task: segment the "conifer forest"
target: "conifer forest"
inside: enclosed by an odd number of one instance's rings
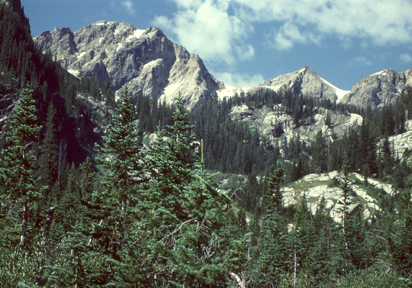
[[[151,95],[133,96],[126,87],[117,99],[108,82],[101,82],[88,74],[77,80],[51,54],[34,45],[28,20],[21,9],[16,11],[0,3],[0,110],[9,119],[0,123],[0,287],[400,287],[412,287],[412,166],[408,161],[411,151],[394,155],[389,138],[406,132],[405,122],[412,119],[412,88],[405,89],[396,104],[389,104],[380,109],[366,109],[336,103],[286,91],[240,95],[221,101],[210,101],[189,111],[180,97],[172,106],[161,102]],[[300,125],[311,125],[318,110],[323,109],[344,115],[355,113],[363,117],[362,125],[347,130],[342,136],[334,135],[326,137],[320,130],[310,142],[301,140],[299,136],[267,138],[257,129],[230,116],[232,108],[241,105],[261,107],[280,107]],[[313,204],[303,195],[295,205],[285,205],[283,187],[290,187],[307,174],[337,171],[337,175],[329,185],[340,189],[339,205],[332,216],[324,198]],[[357,195],[352,188],[354,181],[363,187],[379,208],[366,219],[362,209],[350,209]],[[390,194],[370,184],[372,178],[395,187],[396,193]],[[353,180],[354,172],[364,175],[365,181]]]

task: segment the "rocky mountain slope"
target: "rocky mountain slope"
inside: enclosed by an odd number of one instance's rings
[[[77,31],[73,32],[69,28],[55,29],[51,32],[47,31],[34,38],[36,44],[51,52],[67,69],[71,73],[77,77],[84,75],[95,75],[102,81],[109,80],[111,86],[119,95],[124,85],[128,84],[131,93],[137,95],[141,92],[147,95],[154,95],[168,103],[172,102],[180,92],[184,98],[188,108],[192,108],[211,99],[230,97],[240,93],[259,94],[268,89],[276,91],[289,89],[295,94],[301,93],[317,98],[328,99],[332,101],[364,107],[369,105],[373,107],[380,107],[386,102],[395,101],[405,87],[412,84],[412,69],[399,73],[394,70],[384,70],[371,75],[357,82],[350,91],[340,89],[323,78],[307,66],[293,72],[279,76],[253,87],[238,87],[226,86],[211,75],[198,55],[191,54],[184,48],[170,41],[161,30],[151,27],[145,30],[140,30],[130,24],[104,21],[100,21],[93,24],[87,25]]]
[[[222,89],[218,91],[220,98],[234,96],[234,94],[239,94],[243,91],[245,93],[254,94],[259,93],[268,89],[273,90],[277,92],[281,90],[290,90],[296,95],[301,93],[316,98],[328,99],[334,102],[340,99],[349,92],[338,88],[324,79],[309,67],[306,66],[298,70],[284,75],[282,75],[270,80],[268,80],[257,86],[244,88],[236,87],[227,87],[226,89]]]
[[[140,30],[133,26],[125,23],[101,21],[88,25],[73,33],[69,28],[55,29],[51,32],[45,32],[34,38],[35,43],[45,51],[49,50],[63,65],[69,72],[77,77],[84,75],[95,75],[101,81],[109,80],[112,87],[118,96],[126,83],[132,95],[137,95],[141,92],[147,95],[160,96],[161,100],[170,103],[181,93],[188,108],[192,108],[199,104],[217,98],[216,90],[223,87],[222,83],[218,81],[209,73],[198,55],[188,53],[186,49],[170,41],[160,29],[150,27],[145,30]]]
[[[244,93],[255,94],[264,93],[265,90],[269,89],[277,92],[281,90],[291,90],[295,95],[301,93],[317,98],[328,99],[334,102],[349,104],[360,107],[381,107],[386,103],[390,102],[395,103],[396,99],[407,85],[412,86],[412,69],[402,72],[387,69],[373,74],[357,82],[350,91],[340,89],[323,78],[310,68],[306,66],[298,70],[275,78],[253,87],[227,87],[218,91],[219,98],[230,97]]]
[[[340,203],[342,196],[342,190],[339,185],[335,185],[340,181],[341,176],[336,170],[328,173],[314,174],[310,174],[293,183],[291,183],[281,188],[284,204],[285,206],[296,205],[304,195],[306,198],[309,206],[313,214],[316,214],[316,211],[319,207],[320,200],[324,197],[325,201],[325,209],[330,209],[332,218],[337,222],[340,222],[341,213],[339,211],[342,205]],[[349,177],[351,181],[350,187],[353,192],[350,198],[352,203],[349,208],[353,213],[359,209],[363,209],[363,217],[370,220],[370,217],[381,210],[376,199],[370,195],[369,189],[377,189],[381,191],[385,194],[393,195],[396,191],[392,185],[383,183],[377,180],[369,178],[367,179],[368,187],[365,186],[365,177],[357,173],[349,173]]]
[[[398,73],[397,71],[386,69],[373,74],[359,81],[355,84],[350,92],[343,96],[340,102],[345,103],[352,104],[356,106],[365,107],[369,106],[376,107],[381,107],[386,103],[390,102],[395,103],[397,98],[406,87],[406,85],[412,86],[412,69],[408,69],[407,71]]]
[[[311,142],[319,131],[322,130],[323,135],[331,137],[332,135],[341,136],[352,127],[360,126],[363,120],[362,116],[354,113],[345,114],[320,107],[316,109],[313,123],[310,123],[310,119],[306,119],[307,124],[298,125],[294,121],[292,115],[282,112],[281,104],[270,107],[255,108],[244,105],[233,107],[230,112],[232,119],[243,122],[258,129],[260,133],[270,140],[283,136],[289,139],[298,135],[302,141]],[[331,123],[327,126],[326,120],[329,113]]]

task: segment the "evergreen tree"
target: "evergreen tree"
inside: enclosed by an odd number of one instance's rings
[[[48,192],[50,192],[53,186],[57,179],[57,172],[58,168],[57,166],[58,162],[57,160],[58,152],[58,148],[55,142],[55,116],[56,112],[51,101],[48,110],[46,128],[42,145],[41,146],[41,154],[39,158],[39,162],[41,166],[40,173],[41,180],[43,184],[48,186]]]
[[[348,161],[346,155],[344,155],[342,170],[342,181],[341,179],[342,196],[339,202],[341,205],[339,209],[342,216],[342,221],[340,225],[336,240],[338,243],[336,247],[338,251],[338,266],[337,274],[345,275],[351,271],[358,269],[364,269],[373,263],[375,254],[371,252],[366,234],[360,222],[352,214],[349,207],[352,203],[350,195],[352,192],[350,185],[350,181],[348,177]]]
[[[128,195],[134,193],[137,184],[144,182],[143,169],[140,159],[140,153],[141,149],[138,145],[139,134],[137,130],[135,120],[136,120],[131,97],[126,86],[122,92],[119,106],[116,110],[118,114],[113,117],[114,124],[108,126],[107,135],[102,137],[104,143],[103,147],[97,144],[96,147],[100,154],[99,160],[105,168],[109,170],[107,178],[105,182],[106,184],[107,193],[112,192],[120,203],[123,211],[126,207]]]
[[[229,234],[224,228],[226,213],[222,213],[225,206],[229,205],[230,201],[225,194],[217,191],[210,182],[211,176],[203,170],[203,163],[196,154],[197,146],[194,142],[195,136],[189,132],[194,129],[187,120],[180,97],[178,99],[173,117],[174,123],[166,129],[158,126],[156,133],[156,140],[146,156],[151,179],[146,188],[141,192],[142,201],[138,203],[140,229],[136,228],[142,235],[142,242],[138,249],[139,253],[145,255],[146,277],[144,285],[148,286],[165,285],[205,286],[224,287],[226,283],[226,276],[232,264],[222,261],[226,252],[218,249],[220,242],[227,241],[230,246]],[[228,253],[234,254],[233,250],[229,249]]]
[[[36,115],[36,109],[34,105],[34,100],[32,100],[32,91],[28,86],[22,90],[20,95],[19,104],[15,107],[13,115],[10,121],[10,128],[5,136],[6,138],[6,145],[1,152],[3,157],[0,169],[0,198],[2,203],[10,203],[15,201],[22,203],[22,219],[19,249],[24,249],[26,244],[26,234],[30,229],[28,221],[29,211],[34,210],[42,196],[38,189],[36,189],[37,183],[34,174],[37,168],[37,157],[32,153],[31,149],[35,143],[39,141],[38,137],[41,128],[38,124]]]
[[[412,272],[412,203],[411,190],[405,190],[401,193],[398,208],[400,212],[398,220],[394,223],[393,227],[396,231],[388,231],[387,236],[389,251],[391,258],[392,265],[398,272],[403,277],[410,280]]]
[[[316,173],[322,173],[326,171],[327,156],[326,153],[327,153],[326,148],[326,142],[323,136],[322,130],[320,130],[316,135],[314,146],[312,154],[312,161],[313,171]]]

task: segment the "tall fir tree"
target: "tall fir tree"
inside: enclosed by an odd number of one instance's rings
[[[151,177],[151,181],[147,184],[138,207],[141,216],[140,227],[146,227],[140,230],[144,235],[139,252],[145,255],[146,271],[145,286],[170,285],[174,286],[205,287],[213,283],[214,287],[225,287],[228,270],[233,268],[233,264],[222,261],[227,253],[231,254],[236,253],[237,249],[226,251],[219,250],[219,244],[226,241],[229,245],[231,236],[224,228],[226,218],[224,209],[228,207],[230,200],[226,194],[216,190],[210,182],[211,176],[203,168],[203,161],[199,161],[197,153],[198,145],[195,141],[195,135],[190,133],[193,128],[186,118],[181,98],[178,98],[175,111],[173,115],[173,124],[166,129],[158,125],[156,133],[156,140],[146,156]]]
[[[42,196],[37,187],[37,180],[34,175],[37,168],[37,156],[33,153],[32,148],[39,140],[39,133],[41,128],[38,124],[34,102],[32,98],[32,92],[28,85],[21,91],[19,102],[14,111],[10,124],[10,128],[5,135],[6,141],[6,145],[1,152],[3,158],[0,168],[0,197],[2,203],[9,203],[18,202],[22,203],[22,208],[20,241],[19,245],[20,249],[26,249],[26,235],[28,231],[32,231],[29,226],[29,212],[35,209]]]
[[[57,179],[58,165],[57,157],[58,159],[58,148],[56,144],[55,134],[56,130],[54,126],[55,126],[55,117],[56,111],[53,105],[52,100],[49,105],[47,116],[46,129],[44,134],[44,138],[40,150],[41,150],[41,154],[39,158],[39,163],[41,167],[39,170],[42,183],[43,184],[48,186],[47,192],[51,191]],[[46,199],[48,195],[44,195]]]

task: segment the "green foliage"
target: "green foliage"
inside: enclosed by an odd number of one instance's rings
[[[405,160],[400,161],[391,148],[390,136],[405,131],[405,119],[411,118],[412,88],[405,89],[398,102],[387,105],[381,111],[351,107],[284,91],[264,91],[251,95],[241,95],[221,101],[209,101],[197,110],[185,111],[180,97],[173,107],[160,103],[156,97],[129,94],[126,86],[113,117],[108,112],[116,105],[109,79],[97,79],[96,75],[86,75],[79,81],[63,70],[60,64],[52,61],[50,53],[43,53],[33,45],[27,19],[19,8],[17,14],[1,3],[0,8],[0,67],[5,71],[0,77],[0,94],[15,94],[15,88],[30,83],[22,92],[9,124],[2,128],[0,179],[0,287],[219,287],[238,286],[261,287],[391,287],[405,287],[411,283],[411,170]],[[310,124],[321,107],[326,109],[326,123],[332,130],[335,113],[359,113],[364,119],[362,126],[352,126],[340,139],[335,135],[325,138],[321,131],[310,145],[299,137],[285,138],[281,128],[275,127],[272,136],[278,139],[270,142],[252,125],[231,119],[229,113],[234,106],[243,104],[253,109],[266,107],[279,116],[285,113],[292,116],[297,127]],[[334,223],[322,198],[313,216],[304,197],[296,206],[283,207],[281,185],[313,172],[325,172],[342,169],[341,183],[343,190],[341,210],[342,223]],[[349,208],[354,195],[349,186],[349,170],[396,184],[401,193],[390,195],[376,189],[366,180],[362,187],[376,197],[382,209],[371,222],[362,221],[361,211],[353,215]],[[214,181],[229,177],[208,173],[212,170],[236,174],[228,186],[218,188]],[[111,123],[102,139],[97,138],[95,124]],[[141,135],[148,132],[157,134],[155,138],[147,136],[143,154]],[[293,183],[301,186],[302,193],[316,183]],[[199,160],[199,142],[205,157]],[[90,149],[96,141],[96,152]]]
[[[226,287],[226,281],[227,269],[237,263],[234,257],[231,261],[225,262],[236,254],[236,250],[231,249],[231,235],[227,232],[225,207],[229,208],[230,200],[226,194],[217,191],[209,180],[215,175],[210,175],[203,170],[196,152],[195,136],[189,132],[193,128],[186,119],[181,100],[178,99],[173,117],[173,124],[166,129],[158,126],[156,133],[156,141],[150,149],[146,157],[151,180],[145,189],[141,191],[141,200],[138,205],[140,224],[139,233],[146,235],[139,251],[145,255],[146,275],[145,285],[149,286],[162,285],[175,285],[202,286]],[[226,243],[229,250],[219,248],[221,243]]]
[[[24,249],[26,244],[27,239],[26,235],[28,230],[34,232],[29,226],[28,219],[29,213],[34,211],[35,208],[39,206],[39,201],[42,197],[41,190],[36,187],[35,172],[37,168],[37,158],[32,149],[33,145],[38,142],[38,137],[41,126],[39,126],[35,115],[36,111],[31,95],[32,91],[28,88],[23,89],[20,98],[20,103],[15,107],[13,115],[10,121],[10,127],[5,136],[6,140],[6,144],[1,152],[3,158],[0,168],[0,200],[7,203],[18,202],[22,203],[22,223],[21,232],[20,249]]]
[[[388,271],[388,269],[383,267],[371,267],[366,269],[355,272],[351,272],[344,277],[340,278],[338,283],[335,287],[360,287],[364,288],[373,287],[379,288],[394,287],[410,287],[394,271]]]

